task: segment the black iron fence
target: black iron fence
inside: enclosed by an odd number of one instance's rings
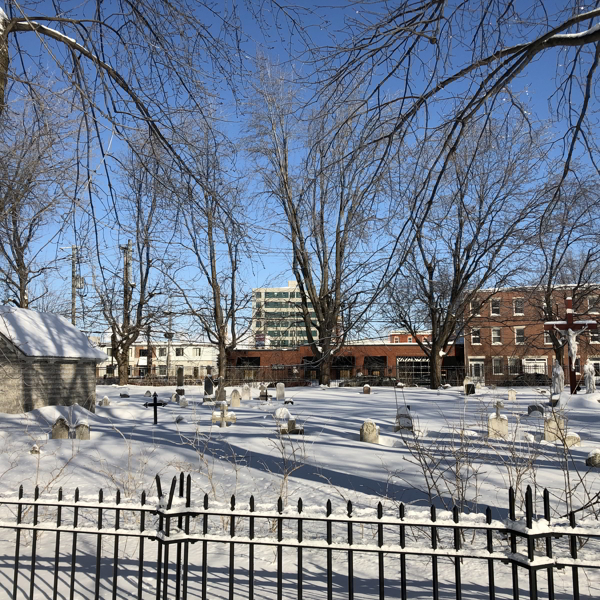
[[[531,599],[538,598],[539,589],[550,598],[555,598],[557,570],[560,574],[560,597],[596,597],[600,585],[600,524],[597,513],[571,512],[561,517],[552,516],[549,493],[544,491],[540,516],[534,511],[535,501],[531,488],[526,488],[524,512],[517,512],[514,490],[510,489],[506,519],[493,518],[491,507],[481,514],[461,514],[457,508],[450,512],[399,504],[393,513],[379,502],[376,511],[354,510],[351,502],[334,510],[330,500],[324,509],[301,503],[286,507],[280,497],[276,507],[257,504],[252,496],[246,506],[239,506],[233,496],[228,503],[209,502],[209,496],[195,497],[190,476],[179,475],[164,494],[157,476],[157,496],[149,498],[143,492],[139,502],[122,502],[118,491],[113,499],[105,498],[101,489],[96,499],[81,499],[78,490],[68,499],[60,490],[56,499],[41,496],[38,487],[30,498],[21,487],[17,496],[0,498],[3,560],[0,564],[4,597],[21,598],[178,598],[305,598],[393,598],[424,597],[439,599],[442,587],[445,597],[461,598],[469,591],[478,598],[517,597],[525,590]],[[474,562],[484,567],[473,569]]]

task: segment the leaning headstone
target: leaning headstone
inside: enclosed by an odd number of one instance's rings
[[[211,396],[213,393],[214,389],[213,380],[208,376],[206,376],[204,382],[204,395],[207,396]]]
[[[90,440],[90,429],[88,421],[84,419],[77,422],[75,429],[75,439],[82,440]]]
[[[187,408],[188,406],[188,402],[185,396],[183,396],[179,398],[179,406],[182,408]]]
[[[106,396],[102,397],[101,406],[108,406],[110,405],[110,401],[108,397]]]
[[[151,397],[152,395],[151,391],[149,390],[147,390],[144,395],[146,397]]]
[[[55,422],[52,428],[52,434],[51,432],[52,439],[69,439],[69,425],[64,417],[58,417]]]
[[[488,419],[488,438],[493,439],[506,439],[508,436],[508,418],[504,415],[500,415],[500,409],[505,407],[502,402],[498,401],[496,404],[496,412],[490,415]]]
[[[413,431],[413,418],[410,410],[410,406],[402,406],[398,408],[394,430],[396,432],[402,430],[406,430]]]
[[[586,460],[586,466],[596,468],[600,468],[600,449],[595,449],[595,450],[591,452],[588,456]]]
[[[251,393],[249,385],[245,383],[242,389],[242,401],[247,401],[251,400]]]
[[[232,408],[236,408],[241,406],[241,396],[239,390],[236,388],[232,390],[231,394],[230,405]]]
[[[226,400],[226,392],[225,388],[221,385],[216,389],[215,400],[218,402],[225,402]]]
[[[285,385],[283,382],[279,382],[276,386],[276,400],[280,401],[281,400],[285,400]]]
[[[545,415],[544,428],[544,440],[548,442],[552,442],[563,438],[565,434],[565,418],[557,412],[553,412]]]
[[[379,434],[380,428],[371,419],[367,419],[363,424],[360,431],[360,441],[371,443],[379,443]]]
[[[370,394],[370,389],[371,389],[369,384],[365,384],[363,387],[363,394]]]
[[[516,402],[516,390],[512,389],[509,389],[508,392],[508,401],[511,402]]]
[[[544,407],[540,405],[537,404],[533,404],[528,406],[528,414],[530,415],[534,412],[544,413]]]

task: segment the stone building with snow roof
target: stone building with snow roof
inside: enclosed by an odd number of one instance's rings
[[[76,403],[90,411],[95,411],[95,376],[96,364],[106,358],[105,354],[91,345],[85,335],[61,316],[49,313],[43,313],[11,306],[0,306],[0,413],[19,413],[50,405],[70,405]]]

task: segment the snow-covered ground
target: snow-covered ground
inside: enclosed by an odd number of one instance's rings
[[[160,474],[165,488],[173,476],[183,472],[192,474],[194,501],[200,501],[206,492],[211,503],[226,502],[235,494],[238,506],[246,506],[251,494],[263,505],[274,506],[279,496],[291,507],[301,497],[305,506],[323,507],[330,497],[335,510],[343,510],[349,499],[357,510],[371,510],[382,500],[386,513],[397,515],[398,502],[428,506],[431,500],[441,509],[458,505],[469,511],[483,511],[488,504],[494,508],[494,519],[507,518],[509,485],[517,487],[520,507],[528,484],[538,489],[536,510],[542,512],[541,490],[548,487],[558,515],[569,502],[576,508],[600,491],[600,469],[590,469],[584,464],[588,455],[600,446],[600,393],[560,398],[568,418],[568,429],[580,434],[581,444],[565,452],[563,444],[543,442],[543,419],[535,413],[528,417],[528,405],[541,404],[549,410],[547,394],[534,388],[517,389],[516,401],[508,402],[508,390],[483,388],[474,396],[465,397],[460,388],[432,391],[420,388],[373,388],[368,396],[359,388],[287,388],[286,397],[295,403],[286,407],[305,432],[303,436],[278,436],[274,412],[284,404],[275,400],[275,389],[270,404],[258,401],[258,388],[252,389],[253,398],[234,410],[238,422],[223,429],[210,421],[216,405],[202,402],[202,387],[186,387],[187,409],[173,402],[158,409],[158,425],[153,425],[153,409],[144,407],[146,387],[98,386],[97,398],[109,397],[110,406],[97,406],[95,416],[79,407],[50,407],[19,415],[2,415],[0,427],[0,470],[3,494],[14,493],[22,483],[27,496],[38,484],[43,496],[55,498],[60,486],[69,495],[78,487],[82,496],[97,496],[98,488],[105,488],[105,498],[113,498],[117,486],[124,497],[138,498],[143,490],[155,497],[154,475]],[[48,439],[51,426],[60,413],[73,423],[85,416],[91,428],[90,441]],[[487,421],[499,399],[505,404],[501,412],[509,418],[509,440],[487,440]],[[371,418],[380,428],[380,445],[359,442],[361,424]],[[358,578],[376,578],[377,558],[364,556],[354,565]],[[477,580],[487,572],[485,563],[465,574],[467,597],[477,597]],[[407,430],[393,432],[397,410],[412,416],[417,436]],[[170,399],[173,389],[156,388],[160,402]],[[0,587],[8,584],[10,573],[0,569]],[[600,581],[586,578],[590,590],[600,590]],[[412,597],[428,597],[429,591],[420,592],[417,581]],[[305,593],[305,598],[320,597],[317,585],[314,594]],[[35,443],[40,449],[39,455],[28,452]],[[264,563],[267,570],[273,570],[272,557]],[[220,597],[218,582],[210,597]],[[307,566],[307,577],[320,577]],[[448,567],[449,582],[453,582],[453,569]],[[223,549],[223,565],[228,560]],[[125,391],[131,398],[119,397]]]

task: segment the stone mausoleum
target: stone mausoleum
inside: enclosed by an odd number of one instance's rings
[[[92,346],[85,335],[61,316],[49,313],[43,313],[11,306],[0,306],[0,413],[27,412],[47,405],[69,405],[76,403],[91,411],[95,411],[95,375],[96,363],[106,359],[106,354]]]

